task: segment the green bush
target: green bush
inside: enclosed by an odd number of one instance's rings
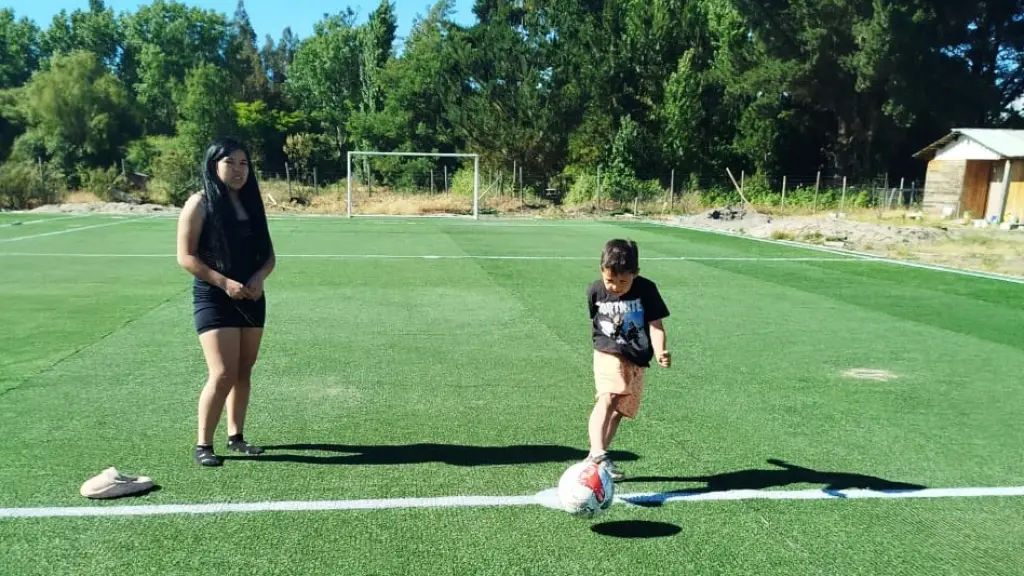
[[[648,201],[664,196],[666,192],[658,180],[641,180],[632,174],[617,170],[609,170],[607,174],[603,173],[600,185],[600,193],[602,197],[611,199],[618,202],[631,202],[635,200]]]
[[[123,188],[126,183],[126,179],[120,174],[120,170],[114,167],[105,169],[101,168],[83,168],[78,171],[78,175],[80,184],[80,189],[91,193],[105,201],[113,201],[113,190],[119,186]]]
[[[314,166],[322,173],[337,171],[339,162],[341,159],[335,140],[326,134],[314,133],[300,133],[287,136],[284,147],[284,151],[292,165],[300,172],[312,173]],[[354,171],[358,168],[353,166]]]
[[[142,139],[133,141],[126,146],[125,158],[127,170],[141,173],[151,175],[155,164],[160,155],[162,149],[166,148],[171,138],[164,136],[152,136]]]
[[[582,172],[574,177],[564,200],[566,204],[575,206],[592,203],[594,200],[597,189],[597,181],[596,174]]]
[[[50,163],[41,163],[29,161],[9,161],[0,165],[0,206],[11,209],[25,209],[58,202],[67,190],[65,177]]]
[[[450,193],[454,195],[472,198],[474,186],[474,171],[472,167],[457,170],[452,177],[449,189]]]
[[[158,155],[152,162],[152,173],[153,179],[151,183],[154,189],[162,193],[172,205],[182,206],[190,195],[201,188],[201,177],[199,173],[200,166],[195,159],[196,154],[180,139],[174,138],[161,142],[161,148]]]

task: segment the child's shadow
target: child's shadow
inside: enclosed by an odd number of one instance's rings
[[[817,484],[824,485],[822,490],[837,497],[842,497],[840,491],[851,489],[863,489],[886,492],[911,492],[924,489],[923,485],[892,481],[877,477],[856,473],[819,471],[795,465],[776,459],[768,459],[768,463],[780,469],[750,469],[705,476],[683,477],[639,477],[623,479],[620,483],[686,482],[691,483],[705,483],[704,487],[627,498],[626,501],[636,505],[652,507],[661,506],[668,498],[673,497],[740,490],[760,490],[797,484]]]

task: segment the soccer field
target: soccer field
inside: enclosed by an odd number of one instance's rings
[[[280,259],[267,285],[268,319],[246,430],[247,439],[269,449],[259,458],[229,457],[223,468],[205,469],[193,463],[196,405],[206,372],[191,317],[191,278],[174,262],[175,218],[0,214],[0,571],[7,575],[581,574],[943,575],[1024,573],[1024,297],[1024,285],[645,223],[443,219],[274,218],[269,224]],[[656,281],[673,315],[665,322],[674,366],[650,368],[640,417],[624,423],[612,449],[627,479],[617,485],[616,505],[592,522],[544,506],[563,469],[587,455],[586,421],[594,398],[585,286],[596,277],[601,245],[612,237],[631,237],[639,243],[642,273]],[[85,501],[77,492],[82,482],[109,466],[154,479],[159,489],[143,496],[108,502]],[[226,423],[216,437],[222,455]]]

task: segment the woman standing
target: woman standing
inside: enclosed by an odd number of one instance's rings
[[[276,262],[261,194],[251,165],[249,152],[241,142],[226,137],[214,141],[207,149],[202,167],[203,189],[188,198],[179,217],[177,232],[177,262],[193,276],[194,321],[208,369],[208,378],[198,401],[198,438],[194,458],[202,466],[220,466],[223,462],[213,449],[213,437],[226,402],[228,419],[228,450],[254,455],[264,451],[244,441],[243,430],[251,389],[251,374],[258,355],[264,327],[266,304],[263,287]]]

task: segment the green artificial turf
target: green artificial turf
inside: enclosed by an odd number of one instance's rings
[[[586,422],[593,396],[585,288],[596,276],[600,247],[608,238],[628,236],[640,242],[642,272],[657,282],[673,314],[665,323],[675,366],[651,369],[639,419],[624,423],[614,447],[628,476],[619,493],[703,489],[895,488],[905,483],[932,488],[1021,485],[1024,395],[1019,385],[1024,331],[1023,286],[653,225],[613,223],[394,219],[283,218],[270,222],[280,263],[267,284],[268,324],[255,379],[246,438],[270,448],[260,459],[231,459],[221,469],[201,469],[192,462],[197,399],[206,372],[192,324],[190,278],[174,262],[174,218],[126,219],[88,217],[0,229],[0,497],[0,508],[536,494],[555,485],[563,469],[586,454]],[[4,574],[568,574],[601,573],[916,574],[1019,574],[1024,497],[935,500],[679,502],[650,508],[619,504],[598,521],[583,521],[543,507],[300,512],[151,517],[0,519],[0,562]],[[88,502],[78,495],[79,484],[108,466],[153,477],[161,489],[124,502]],[[857,380],[843,373],[858,368],[890,371],[889,381]],[[677,533],[642,539],[647,523],[666,524]],[[24,236],[109,224],[28,239]],[[767,461],[774,459],[796,466],[788,471]]]

